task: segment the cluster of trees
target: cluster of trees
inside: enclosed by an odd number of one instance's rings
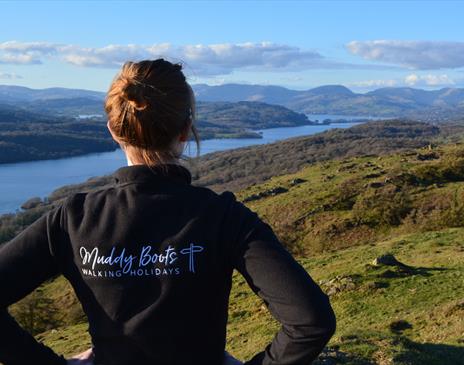
[[[227,128],[247,128],[258,129],[280,127],[287,127],[311,124],[305,114],[297,113],[285,107],[277,105],[273,105],[260,102],[241,101],[239,102],[199,102],[197,105],[197,115],[200,127],[204,123],[211,124]]]

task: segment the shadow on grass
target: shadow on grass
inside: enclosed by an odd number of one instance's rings
[[[337,364],[354,365],[377,365],[380,358],[382,362],[394,365],[464,365],[464,346],[445,344],[423,343],[414,342],[405,336],[401,335],[387,335],[383,333],[373,332],[362,332],[358,334],[345,335],[340,338],[340,343],[334,346],[338,350],[334,351],[325,351],[319,361],[314,363],[314,365],[333,365]]]
[[[464,346],[449,345],[445,344],[422,343],[418,343],[410,340],[404,337],[399,337],[393,341],[397,343],[401,346],[401,351],[393,356],[393,364],[410,365],[464,365]]]
[[[398,278],[416,275],[421,276],[428,277],[433,275],[433,272],[439,272],[449,270],[448,268],[439,268],[435,267],[431,268],[423,267],[416,267],[405,265],[397,265],[395,266],[382,266],[380,267],[370,266],[369,269],[375,272],[376,271],[378,272],[377,277],[382,278]]]

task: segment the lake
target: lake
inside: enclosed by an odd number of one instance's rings
[[[95,153],[74,157],[51,160],[46,160],[8,164],[0,164],[0,214],[14,212],[20,209],[21,204],[30,198],[36,196],[44,198],[57,188],[65,185],[83,182],[92,177],[109,174],[128,163],[122,150],[118,149],[111,152]],[[310,135],[334,128],[349,128],[357,122],[350,123],[337,123],[325,125],[310,125],[294,127],[274,128],[256,130],[264,137],[260,139],[213,139],[201,141],[200,148],[201,155],[212,152],[260,144],[270,143],[280,140],[298,136]],[[194,142],[187,146],[185,153],[191,156],[195,155],[196,149]],[[329,117],[325,114],[324,118]]]

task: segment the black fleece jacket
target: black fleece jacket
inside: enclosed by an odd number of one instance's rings
[[[134,165],[121,167],[113,173],[114,186],[90,192],[75,193],[33,223],[13,239],[0,247],[0,361],[7,365],[62,365],[66,363],[64,357],[38,342],[9,315],[7,308],[47,280],[61,274],[69,280],[86,313],[95,356],[95,365],[221,365],[224,355],[229,295],[233,270],[238,270],[255,293],[262,298],[271,313],[283,325],[272,342],[244,364],[282,365],[289,364],[302,365],[312,363],[335,331],[335,317],[327,297],[307,273],[282,246],[270,227],[228,191],[218,194],[209,189],[192,185],[190,171],[182,165],[166,164],[164,170],[159,166]]]

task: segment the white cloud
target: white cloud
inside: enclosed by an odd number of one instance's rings
[[[9,41],[7,42],[0,43],[0,63],[17,64],[40,64],[42,57],[56,54],[58,46],[43,42],[25,42]]]
[[[0,43],[0,63],[23,64],[38,64],[49,58],[57,58],[67,63],[84,67],[95,67],[118,68],[127,60],[135,61],[145,59],[152,59],[162,57],[171,61],[183,63],[187,72],[200,76],[226,75],[236,70],[249,71],[300,71],[310,69],[374,68],[380,68],[375,65],[358,65],[339,62],[328,59],[316,51],[310,50],[303,50],[297,47],[269,42],[247,43],[230,43],[203,45],[204,44],[176,46],[166,43],[155,44],[146,46],[133,44],[125,45],[109,45],[97,48],[39,42],[24,43],[15,41]]]
[[[378,61],[414,69],[428,69],[459,68],[464,67],[464,42],[428,41],[409,41],[387,40],[376,40],[372,41],[352,41],[346,45],[347,49],[354,54],[363,57],[364,59]]]
[[[164,53],[169,50],[171,46],[168,44],[162,44],[145,47],[137,45],[130,44],[128,45],[110,45],[99,48],[88,48],[70,45],[60,47],[58,51],[64,61],[75,65],[87,67],[120,67],[126,60],[139,60],[148,58],[152,58],[157,55],[161,56]]]
[[[425,75],[409,74],[411,75],[406,76],[404,80],[404,84],[411,86],[436,86],[455,85],[455,81],[451,79],[448,75],[444,74],[440,75],[435,75],[431,74]]]
[[[20,75],[14,73],[10,73],[0,72],[0,79],[5,79],[9,80],[16,79],[21,79],[24,78]]]
[[[56,52],[56,45],[51,44],[46,42],[26,42],[10,41],[0,43],[0,50],[7,52],[18,53],[25,53],[23,52],[33,53],[48,54]]]
[[[412,87],[427,87],[431,88],[435,87],[454,86],[456,87],[462,80],[454,80],[446,74],[429,74],[421,75],[416,73],[412,73],[401,79],[377,79],[358,81],[344,84],[346,86],[366,90],[370,90],[385,87],[403,87],[407,86]]]
[[[0,54],[0,64],[16,64],[20,65],[35,64],[39,64],[42,62],[41,61],[32,55],[28,54],[16,54],[6,53],[4,54]]]

